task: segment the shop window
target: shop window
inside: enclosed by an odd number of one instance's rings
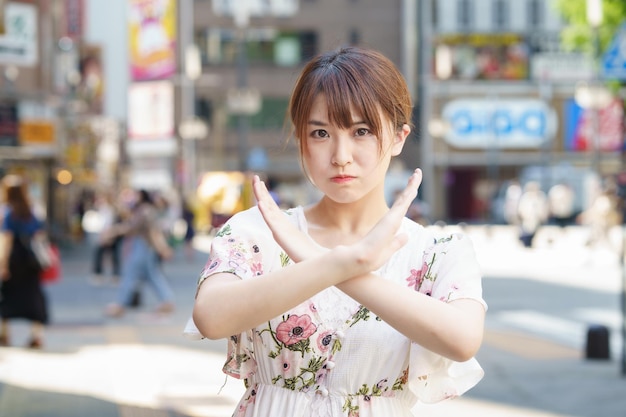
[[[494,0],[492,9],[493,27],[497,30],[503,30],[507,28],[509,24],[509,3],[504,0]]]
[[[458,25],[460,30],[464,30],[466,31],[471,29],[473,24],[473,2],[470,0],[458,0],[457,5],[457,19]]]
[[[252,129],[259,130],[281,130],[285,125],[285,120],[288,103],[288,98],[263,97],[261,109],[258,113],[249,117],[249,125]],[[238,121],[238,115],[229,115],[228,128],[236,128]]]
[[[542,5],[543,7],[543,2],[540,0],[529,0],[528,7],[528,21],[530,28],[536,29],[541,27],[544,19],[543,10]]]
[[[306,61],[317,53],[317,33],[308,31],[292,32],[283,32],[270,28],[249,28],[246,32],[246,44],[247,60],[249,65],[296,66]],[[196,42],[201,50],[203,66],[236,65],[238,58],[238,44],[237,33],[232,29],[211,28],[199,32],[196,36]]]

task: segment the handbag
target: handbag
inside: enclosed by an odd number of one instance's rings
[[[41,234],[35,234],[31,239],[30,244],[30,248],[35,256],[42,270],[51,267],[55,263],[55,259],[56,255],[54,254],[49,241],[45,235]]]
[[[59,250],[57,246],[53,244],[50,244],[50,248],[52,261],[51,265],[42,269],[40,273],[40,279],[42,283],[46,284],[50,284],[58,282],[61,278],[62,274],[61,266],[61,262]]]

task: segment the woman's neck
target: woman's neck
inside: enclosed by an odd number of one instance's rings
[[[342,244],[350,244],[367,234],[388,210],[383,198],[375,201],[361,201],[349,204],[337,203],[325,197],[318,202],[304,209],[310,235],[323,246],[330,247]]]

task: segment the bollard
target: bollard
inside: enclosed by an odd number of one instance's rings
[[[587,331],[586,354],[586,359],[610,359],[609,334],[609,330],[607,326],[595,324],[597,325],[590,325]]]

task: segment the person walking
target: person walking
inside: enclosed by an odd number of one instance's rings
[[[349,47],[317,56],[306,64],[296,83],[288,108],[305,175],[324,195],[307,207],[298,206],[282,212],[258,176],[252,182],[257,205],[232,216],[214,237],[207,263],[200,275],[193,311],[184,333],[190,337],[229,340],[224,373],[243,380],[247,389],[233,415],[287,417],[337,416],[408,417],[416,401],[435,402],[462,394],[480,381],[484,372],[474,357],[482,342],[486,304],[482,297],[481,274],[471,241],[460,233],[441,237],[406,217],[406,211],[417,194],[422,173],[416,169],[390,209],[385,200],[384,181],[391,159],[400,153],[411,130],[412,104],[406,84],[393,62],[375,50]]]
[[[168,313],[174,310],[173,292],[161,269],[159,259],[170,259],[173,254],[165,238],[158,222],[157,210],[148,191],[141,189],[138,193],[138,197],[128,220],[112,227],[112,236],[123,236],[122,248],[123,256],[121,274],[121,279],[116,302],[109,304],[104,312],[111,317],[119,317],[123,315],[127,307],[131,305],[132,300],[141,280],[146,279],[152,286],[160,302],[156,310],[160,313]]]
[[[34,215],[28,195],[27,185],[22,177],[14,175],[7,175],[2,182],[5,194],[7,209],[3,217],[1,231],[0,272],[0,346],[10,346],[10,336],[9,321],[15,319],[25,319],[31,323],[30,336],[27,347],[38,349],[43,347],[44,329],[49,320],[47,301],[40,279],[41,266],[37,264],[29,243],[39,234],[45,233],[44,223]]]
[[[549,216],[549,204],[545,193],[542,191],[539,183],[535,181],[530,181],[524,185],[522,194],[520,197],[518,205],[518,214],[520,225],[520,240],[525,248],[532,248],[535,237],[541,226],[545,224]]]
[[[96,245],[94,250],[93,267],[93,274],[90,282],[96,285],[101,285],[107,282],[118,283],[120,272],[120,252],[119,248],[121,241],[121,236],[114,236],[111,232],[114,225],[121,221],[121,215],[114,198],[110,192],[105,191],[96,196],[95,204],[95,208],[100,218],[101,226],[100,232],[98,233]],[[107,280],[103,273],[104,271],[104,261],[107,255],[110,257],[111,271],[110,279]]]
[[[605,246],[611,249],[616,249],[617,245],[614,245],[611,238],[611,230],[622,223],[622,214],[620,208],[620,199],[618,195],[616,185],[612,182],[607,180],[593,200],[589,207],[580,213],[577,220],[581,224],[589,228],[589,235],[585,245],[592,247]]]

